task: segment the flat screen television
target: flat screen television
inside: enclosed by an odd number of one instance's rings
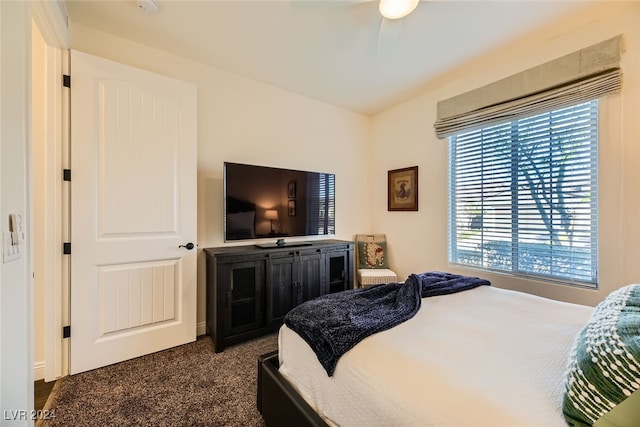
[[[225,162],[223,182],[224,190],[224,225],[225,241],[232,241],[267,238],[276,238],[281,245],[286,237],[313,236],[324,236],[335,235],[335,174],[316,172]]]

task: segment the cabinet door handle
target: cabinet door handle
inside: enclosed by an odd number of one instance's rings
[[[229,308],[231,298],[232,296],[232,291],[228,291],[226,295],[225,307]]]

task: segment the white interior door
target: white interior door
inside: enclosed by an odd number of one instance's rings
[[[196,242],[196,223],[197,148],[196,139],[196,87],[190,84],[72,50],[71,55],[71,312],[71,339],[70,372],[74,374],[193,341],[196,337],[196,250],[178,246]]]

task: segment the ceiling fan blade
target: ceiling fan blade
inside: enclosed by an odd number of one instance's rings
[[[382,18],[378,34],[377,49],[377,56],[379,61],[385,61],[391,59],[394,53],[399,46],[402,29],[404,25],[404,20],[400,19],[390,20],[392,19]]]
[[[291,0],[290,5],[297,8],[295,13],[300,13],[301,18],[300,22],[317,27],[317,33],[338,50],[360,49],[365,38],[371,38],[368,46],[375,47],[380,19],[382,18],[379,13],[377,0],[326,0],[322,1],[312,0]]]
[[[290,3],[293,8],[304,9],[324,9],[345,7],[361,3],[373,1],[374,0],[291,0]]]

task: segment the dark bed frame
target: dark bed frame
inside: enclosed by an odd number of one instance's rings
[[[274,351],[263,355],[258,358],[257,407],[268,427],[290,426],[303,427],[328,427],[328,425],[299,394],[279,372],[278,352]]]
[[[279,372],[278,352],[274,351],[258,357],[257,407],[268,427],[294,426],[299,427],[330,427],[311,407]],[[628,398],[595,422],[594,427],[638,426],[640,421],[640,390],[637,390]]]

